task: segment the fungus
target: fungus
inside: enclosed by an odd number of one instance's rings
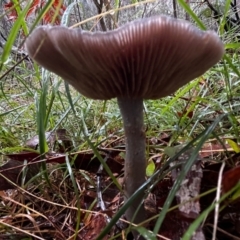
[[[188,82],[201,75],[221,59],[224,52],[223,45],[216,33],[209,31],[202,31],[193,26],[188,22],[165,16],[156,16],[131,22],[115,30],[107,32],[89,32],[63,27],[53,27],[45,26],[37,28],[26,41],[27,50],[31,58],[44,67],[60,76],[74,87],[83,95],[92,99],[106,100],[116,98],[118,103],[123,120],[126,142],[125,176],[124,188],[126,200],[145,182],[146,161],[145,156],[145,138],[143,116],[143,99],[158,99],[169,95]],[[129,208],[126,212],[127,219],[131,221],[136,210],[143,201],[139,197]],[[138,223],[145,219],[144,207],[142,205],[133,222]]]

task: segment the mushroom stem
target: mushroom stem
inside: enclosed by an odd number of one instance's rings
[[[143,99],[135,99],[119,97],[118,100],[118,104],[122,115],[125,134],[126,149],[125,166],[124,186],[125,200],[132,196],[135,192],[145,181],[146,166],[145,151],[145,137],[143,117]],[[145,212],[143,204],[133,220],[133,217],[136,211],[141,204],[144,196],[144,192],[141,197],[135,200],[126,212],[126,216],[129,221],[132,221],[137,224],[145,220]]]

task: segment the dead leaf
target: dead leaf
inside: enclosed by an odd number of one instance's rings
[[[86,240],[92,240],[97,238],[97,237],[101,232],[107,224],[106,218],[105,216],[101,214],[94,215],[90,222],[84,229],[85,234],[81,237]],[[106,235],[103,239],[103,240],[107,240],[108,238]]]
[[[225,193],[231,190],[240,180],[240,166],[236,167],[228,171],[223,174],[222,185],[223,192]]]

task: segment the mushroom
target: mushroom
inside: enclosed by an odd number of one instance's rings
[[[169,95],[188,82],[201,75],[220,60],[224,52],[224,47],[217,34],[211,31],[201,31],[188,22],[165,16],[154,16],[129,23],[115,30],[107,32],[90,32],[62,27],[53,27],[45,26],[37,28],[26,41],[26,47],[30,57],[45,68],[57,74],[74,87],[83,95],[92,99],[106,100],[116,98],[122,115],[126,142],[125,176],[124,186],[125,198],[128,199],[145,181],[146,162],[145,155],[145,139],[143,115],[143,99],[158,99]],[[145,220],[145,212],[142,203],[142,199],[138,198],[129,208],[126,212],[127,219],[131,221],[137,208],[141,206],[136,216],[134,222],[138,223]]]

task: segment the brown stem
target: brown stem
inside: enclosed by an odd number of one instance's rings
[[[100,0],[100,2],[99,4],[97,0],[93,0],[93,1],[97,8],[98,12],[98,14],[101,14],[102,13],[103,1],[104,0]],[[101,24],[102,31],[107,31],[107,29],[103,18],[101,16],[100,18],[99,22],[100,20],[100,26]]]
[[[176,0],[174,0],[172,1],[173,7],[173,12],[174,18],[177,18],[177,5]]]
[[[125,200],[132,196],[135,192],[145,181],[146,164],[145,153],[145,137],[143,117],[143,99],[118,98],[118,104],[122,115],[125,133],[126,151],[124,183],[125,183],[124,188],[125,196]],[[135,200],[126,212],[126,216],[128,220],[137,224],[145,220],[145,211],[143,205],[140,207],[139,211],[136,215],[135,219],[133,221],[133,217],[136,211],[141,204],[144,196],[143,192],[142,196]]]

